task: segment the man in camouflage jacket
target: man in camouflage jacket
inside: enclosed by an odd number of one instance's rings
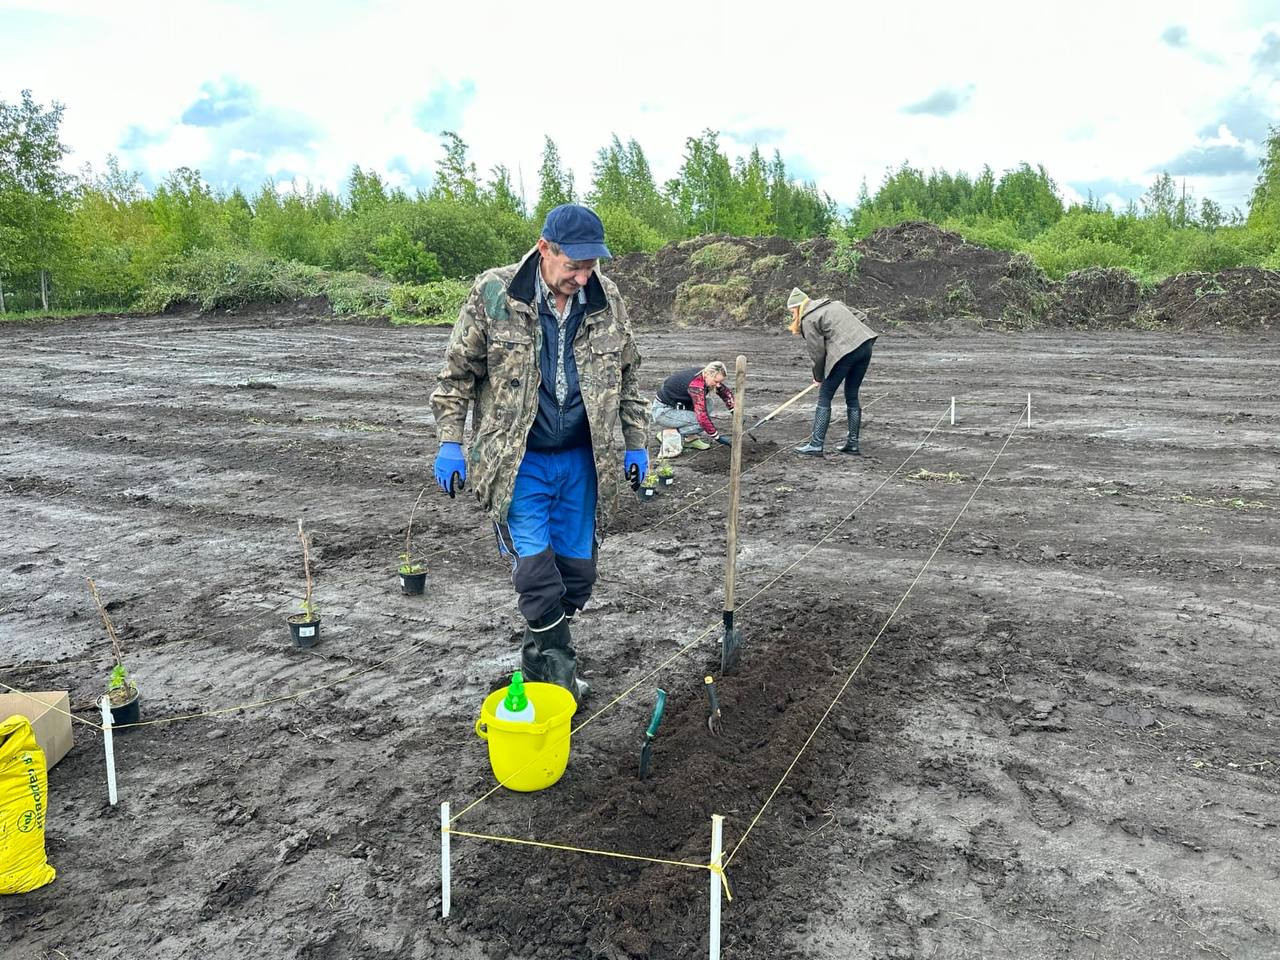
[[[598,259],[609,256],[600,219],[586,207],[568,204],[549,211],[537,246],[519,263],[487,271],[476,279],[451,335],[437,389],[431,396],[440,447],[435,466],[436,481],[450,495],[469,480],[481,505],[493,519],[501,552],[511,556],[519,609],[527,622],[522,652],[524,678],[561,684],[581,700],[588,688],[577,676],[576,654],[570,636],[570,620],[588,601],[595,580],[598,543],[612,515],[624,477],[643,477],[647,470],[647,409],[637,381],[641,360],[617,286],[595,270]],[[468,408],[473,412],[469,465],[461,451]],[[627,449],[624,457],[617,436],[619,426]]]

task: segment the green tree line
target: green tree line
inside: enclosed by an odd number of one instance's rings
[[[673,179],[658,184],[640,144],[614,137],[596,155],[588,188],[581,192],[547,136],[531,208],[502,165],[480,175],[461,136],[447,130],[431,190],[410,192],[391,185],[377,171],[353,167],[342,192],[265,182],[255,193],[211,189],[197,170],[180,167],[149,191],[111,156],[102,171],[86,167],[75,177],[62,172],[61,104],[42,105],[25,90],[17,103],[0,102],[0,302],[12,309],[94,309],[170,303],[192,276],[267,269],[263,264],[292,264],[289,282],[305,285],[332,272],[350,289],[377,281],[383,301],[387,284],[422,285],[469,278],[484,269],[517,259],[532,245],[546,211],[561,202],[584,201],[600,212],[614,255],[657,250],[667,243],[705,234],[774,235],[796,240],[827,234],[846,242],[907,219],[927,219],[992,247],[1029,252],[1054,277],[1089,265],[1124,266],[1145,277],[1250,264],[1280,267],[1280,131],[1273,130],[1249,210],[1226,215],[1214,202],[1186,197],[1164,173],[1141,200],[1118,212],[1093,201],[1068,207],[1043,167],[1020,166],[999,176],[986,167],[975,177],[903,166],[888,172],[874,195],[864,187],[855,207],[845,215],[815,184],[794,179],[778,152],[767,158],[757,149],[731,163],[712,129],[686,139],[681,165]],[[399,295],[406,302],[435,296],[419,292]]]
[[[1280,268],[1280,128],[1272,128],[1247,215],[1238,210],[1227,213],[1209,197],[1199,200],[1182,190],[1168,173],[1160,173],[1140,199],[1117,211],[1089,196],[1083,204],[1066,205],[1046,169],[1023,164],[999,177],[987,166],[975,177],[935,169],[927,174],[906,164],[888,173],[874,196],[864,188],[842,231],[849,239],[859,240],[881,227],[909,220],[928,220],[989,247],[1028,253],[1054,279],[1087,267],[1124,267],[1146,282],[1187,271],[1215,271],[1246,265]]]
[[[234,264],[226,255],[243,253],[335,271],[356,272],[411,286],[473,276],[485,269],[520,258],[534,242],[546,211],[562,202],[585,201],[601,214],[614,255],[655,250],[667,243],[707,232],[776,233],[797,238],[822,234],[835,225],[835,204],[812,184],[793,182],[779,154],[767,163],[756,150],[748,160],[731,167],[711,130],[687,140],[685,161],[676,177],[660,187],[638,142],[614,139],[597,153],[590,189],[580,194],[551,137],[546,137],[535,203],[530,211],[502,165],[481,177],[462,138],[450,130],[440,134],[445,148],[429,192],[390,186],[379,172],[354,166],[341,194],[294,183],[287,191],[265,182],[255,193],[214,191],[195,169],[179,168],[149,192],[111,156],[103,172],[85,168],[74,178],[60,171],[67,149],[58,136],[63,106],[42,106],[25,90],[18,104],[0,103],[0,284],[10,309],[128,307],[156,280],[171,283],[212,266]]]

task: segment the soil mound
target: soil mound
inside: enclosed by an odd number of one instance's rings
[[[1119,326],[1195,328],[1220,325],[1243,330],[1270,329],[1280,315],[1280,272],[1251,267],[1172,276],[1145,292],[1132,272],[1122,268],[1088,268],[1054,283],[1027,255],[986,248],[926,221],[911,221],[878,230],[858,243],[840,243],[826,236],[795,243],[782,238],[707,236],[669,245],[653,255],[631,254],[613,262],[607,272],[619,285],[637,322],[715,328],[782,324],[788,292],[796,285],[813,296],[831,297],[868,311],[873,327],[913,323],[963,323],[1007,329],[1021,329],[1042,324],[1098,328]]]
[[[1158,285],[1136,314],[1135,321],[1139,326],[1158,325],[1189,327],[1220,325],[1244,329],[1271,329],[1280,318],[1280,272],[1251,267],[1243,267],[1212,273],[1186,273],[1167,278]]]
[[[1141,300],[1141,291],[1136,277],[1125,268],[1107,268],[1090,268],[1070,273],[1057,286],[1058,295],[1046,318],[1049,324],[1087,327],[1129,324],[1138,310]]]
[[[605,273],[619,285],[631,314],[638,322],[710,327],[764,326],[784,320],[786,295],[795,286],[848,302],[853,288],[852,277],[830,265],[837,245],[826,236],[797,243],[778,237],[738,237],[710,235],[668,245],[652,255],[633,253],[612,261]]]
[[[995,250],[967,242],[961,235],[918,220],[880,229],[855,246],[858,254],[852,304],[866,310],[873,317],[889,323],[945,321],[956,318],[983,318],[1018,328],[1040,320],[1051,302],[1051,283],[1043,271],[1024,255]]]
[[[796,286],[815,296],[831,297],[868,311],[874,323],[929,322],[969,317],[991,319],[1008,325],[1026,326],[1039,320],[1051,301],[1049,279],[1029,258],[968,243],[960,235],[920,220],[880,229],[859,243],[843,245],[825,236],[795,243],[782,238],[701,237],[668,246],[652,255],[632,254],[613,262],[607,274],[618,283],[637,322],[711,327],[767,325],[784,320],[786,296]]]

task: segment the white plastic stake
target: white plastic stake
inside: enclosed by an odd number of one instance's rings
[[[100,705],[103,725],[105,760],[107,775],[110,806],[116,806],[118,797],[117,792],[116,770],[114,760],[112,727],[113,723],[109,698],[105,695],[101,698]]]
[[[950,413],[950,425],[955,426],[955,398],[953,395],[951,398]]]
[[[1030,428],[1032,423],[1031,404],[1031,394],[1029,391],[1027,398],[1027,410],[1028,428]]]
[[[720,874],[710,870],[710,885],[709,889],[710,903],[709,960],[720,960],[721,900],[722,884]],[[722,853],[722,832],[724,819],[722,815],[712,814],[712,827],[711,864],[721,865]]]
[[[444,919],[449,917],[451,906],[450,834],[448,829],[450,818],[450,802],[442,802],[440,815],[441,825],[441,873],[442,895],[442,915]]]

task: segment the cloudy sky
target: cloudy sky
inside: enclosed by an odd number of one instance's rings
[[[256,188],[268,178],[341,188],[353,164],[380,171],[396,184],[429,188],[445,128],[459,132],[482,174],[501,163],[521,178],[532,207],[544,135],[553,137],[582,190],[589,184],[592,159],[613,134],[641,143],[660,182],[677,173],[687,137],[719,130],[723,149],[735,158],[756,144],[847,206],[865,178],[872,189],[898,164],[976,173],[985,162],[999,172],[1022,162],[1043,164],[1069,200],[1091,193],[1118,205],[1141,194],[1159,171],[1168,171],[1198,196],[1246,209],[1269,123],[1280,123],[1280,0],[1034,3],[814,2],[810,0],[604,4],[459,3],[191,0],[0,0],[0,99],[12,102],[28,87],[39,102],[62,101],[69,167],[102,166],[109,153],[152,183],[177,166],[197,167],[213,185]]]

